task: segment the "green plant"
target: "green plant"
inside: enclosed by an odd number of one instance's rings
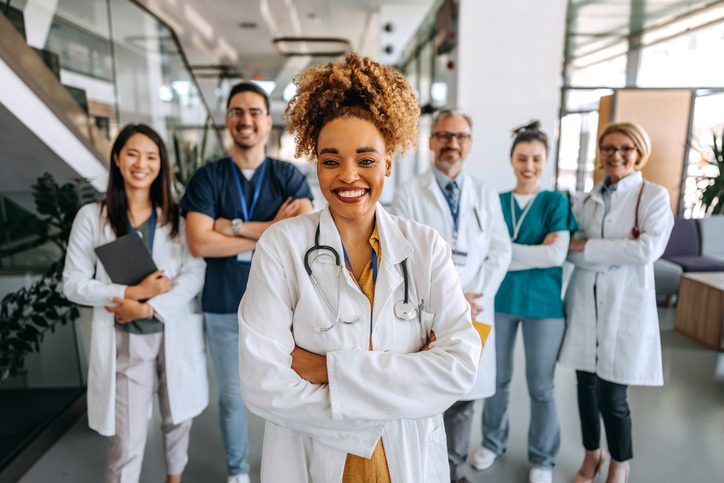
[[[39,351],[41,342],[48,331],[53,332],[58,324],[64,325],[77,319],[79,315],[79,309],[64,297],[60,290],[64,260],[73,219],[81,206],[95,198],[95,193],[86,180],[80,179],[59,186],[51,174],[46,173],[40,177],[32,188],[39,221],[37,235],[42,243],[52,242],[60,249],[60,256],[43,274],[40,279],[28,287],[23,287],[5,296],[0,303],[0,380],[23,374],[25,370],[25,358],[29,353]]]
[[[172,137],[174,155],[176,161],[174,165],[174,186],[179,196],[183,195],[188,184],[191,178],[198,168],[206,162],[206,152],[211,129],[214,129],[213,120],[209,115],[204,125],[200,144],[196,144],[180,141],[178,133],[174,133]]]
[[[717,137],[717,133],[712,133],[713,138],[711,148],[712,153],[711,157],[707,157],[707,162],[718,169],[718,174],[713,177],[707,177],[702,180],[702,186],[700,192],[700,202],[706,214],[724,214],[724,129],[719,140]]]

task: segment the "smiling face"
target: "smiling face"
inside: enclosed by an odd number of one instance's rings
[[[606,177],[610,179],[611,183],[615,183],[622,179],[633,172],[640,155],[632,139],[628,136],[620,132],[611,132],[602,139],[599,147],[600,159],[606,173]],[[606,151],[611,151],[616,148],[614,152],[610,154]],[[624,155],[622,149],[628,152]]]
[[[526,187],[530,188],[538,185],[541,176],[547,162],[546,147],[541,141],[532,141],[530,142],[519,142],[515,147],[512,154],[511,161],[512,167],[517,180],[518,187]]]
[[[242,149],[250,149],[266,142],[266,138],[272,127],[272,119],[266,108],[265,100],[262,96],[254,92],[239,92],[231,98],[227,109],[226,126],[232,137],[236,146]]]
[[[317,142],[318,165],[317,170],[320,188],[334,217],[339,217],[349,220],[361,220],[368,221],[374,216],[376,204],[382,193],[385,176],[390,176],[391,160],[387,154],[384,139],[373,123],[354,117],[336,118],[324,125],[320,131]]]
[[[126,190],[130,189],[139,190],[149,190],[154,180],[158,177],[161,167],[161,161],[158,146],[147,136],[140,133],[136,133],[130,137],[120,151],[114,158],[114,162],[118,167],[122,176]]]
[[[450,177],[453,178],[461,171],[463,162],[470,152],[472,144],[470,136],[471,132],[470,126],[463,116],[455,115],[440,117],[432,128],[429,142],[429,146],[434,155],[434,163],[436,168]]]

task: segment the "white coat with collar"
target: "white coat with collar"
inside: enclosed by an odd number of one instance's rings
[[[619,181],[611,197],[610,213],[604,218],[604,206],[600,183],[596,185],[590,195],[584,195],[573,202],[573,210],[580,229],[575,238],[587,239],[584,252],[570,252],[569,259],[575,266],[568,286],[566,298],[567,327],[559,362],[568,367],[597,374],[601,379],[618,384],[659,386],[663,384],[660,336],[654,282],[653,264],[663,253],[673,226],[673,221],[668,192],[664,187],[647,182],[642,195],[638,214],[641,234],[638,240],[632,238],[631,231],[634,226],[637,200],[643,181],[641,173],[637,171]]]
[[[198,415],[208,404],[208,386],[204,348],[202,316],[194,311],[193,299],[203,286],[205,261],[191,256],[185,243],[183,220],[180,220],[179,235],[173,239],[169,237],[171,228],[169,224],[156,227],[152,257],[157,267],[173,281],[173,287],[169,292],[155,296],[148,301],[160,321],[164,323],[164,344],[170,411],[173,423],[178,423]],[[113,314],[103,308],[112,304],[111,297],[123,298],[126,286],[112,283],[95,253],[94,248],[115,240],[115,234],[97,202],[81,208],[75,218],[70,236],[63,275],[63,290],[68,299],[79,304],[93,307],[87,395],[89,426],[104,436],[115,435],[116,376],[116,334]]]
[[[314,244],[315,232],[319,226],[319,243],[342,253],[341,239],[328,208],[274,224],[266,231],[257,244],[247,289],[239,307],[239,348],[241,387],[248,409],[266,419],[261,472],[262,482],[341,482],[347,453],[369,458],[381,436],[392,482],[449,482],[446,439],[441,413],[468,391],[474,381],[481,345],[470,319],[470,313],[453,266],[448,245],[430,227],[388,215],[379,203],[375,210],[382,254],[375,288],[374,309],[345,268],[340,281],[339,314],[345,320],[360,318],[358,322],[347,325],[340,323],[326,332],[318,329],[331,325],[334,318],[304,267],[305,254]],[[295,346],[326,356],[329,384],[315,385],[303,379],[291,368],[291,353]],[[338,269],[326,251],[314,251],[309,258],[311,268],[332,308],[336,306]],[[407,260],[410,302],[416,303],[424,298],[425,311],[421,321],[397,319],[392,307],[405,296],[401,261]],[[420,352],[432,330],[437,335],[429,350]]]
[[[494,302],[496,293],[509,267],[512,251],[512,247],[506,224],[503,217],[498,194],[475,178],[466,174],[460,195],[457,245],[452,249],[468,253],[465,266],[456,266],[464,293],[483,293],[482,297],[476,302],[484,308],[478,317],[479,321],[493,326],[482,353],[476,383],[463,400],[472,400],[492,396],[495,392],[496,369],[495,359]],[[444,195],[431,170],[399,186],[395,192],[392,207],[392,213],[434,227],[449,244],[453,245],[454,222]]]

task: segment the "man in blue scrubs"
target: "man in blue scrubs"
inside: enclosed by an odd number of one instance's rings
[[[219,389],[221,429],[226,451],[228,483],[249,483],[246,410],[240,390],[238,363],[238,332],[237,309],[246,288],[253,251],[262,232],[276,221],[312,211],[312,195],[304,175],[290,163],[268,158],[265,154],[266,141],[272,126],[268,96],[257,84],[242,82],[231,89],[227,104],[226,126],[234,141],[231,156],[205,165],[194,174],[180,205],[186,218],[187,239],[191,254],[206,259],[207,267],[202,299],[204,322]]]

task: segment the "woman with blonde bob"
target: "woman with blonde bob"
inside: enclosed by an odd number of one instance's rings
[[[441,413],[468,391],[475,379],[481,346],[446,243],[433,229],[409,220],[389,215],[378,202],[386,177],[391,175],[393,153],[414,144],[419,109],[410,87],[398,71],[354,54],[341,62],[312,67],[300,76],[297,93],[286,110],[290,131],[296,135],[297,155],[316,159],[319,186],[329,205],[322,211],[282,221],[270,227],[258,241],[247,290],[238,309],[241,388],[249,409],[266,419],[261,478],[265,482],[439,482],[449,480],[445,433]]]
[[[662,255],[673,226],[673,218],[667,188],[643,180],[641,170],[651,155],[651,141],[643,128],[635,123],[623,122],[608,125],[599,138],[599,157],[606,178],[594,187],[592,192],[576,200],[572,205],[579,229],[570,244],[569,259],[575,265],[566,296],[567,328],[560,356],[560,363],[577,370],[579,411],[586,457],[574,478],[575,483],[592,482],[602,467],[606,455],[600,447],[600,419],[603,418],[611,458],[606,483],[627,482],[630,470],[629,461],[632,457],[631,418],[626,392],[629,385],[663,386],[660,337],[654,286],[653,262]]]

